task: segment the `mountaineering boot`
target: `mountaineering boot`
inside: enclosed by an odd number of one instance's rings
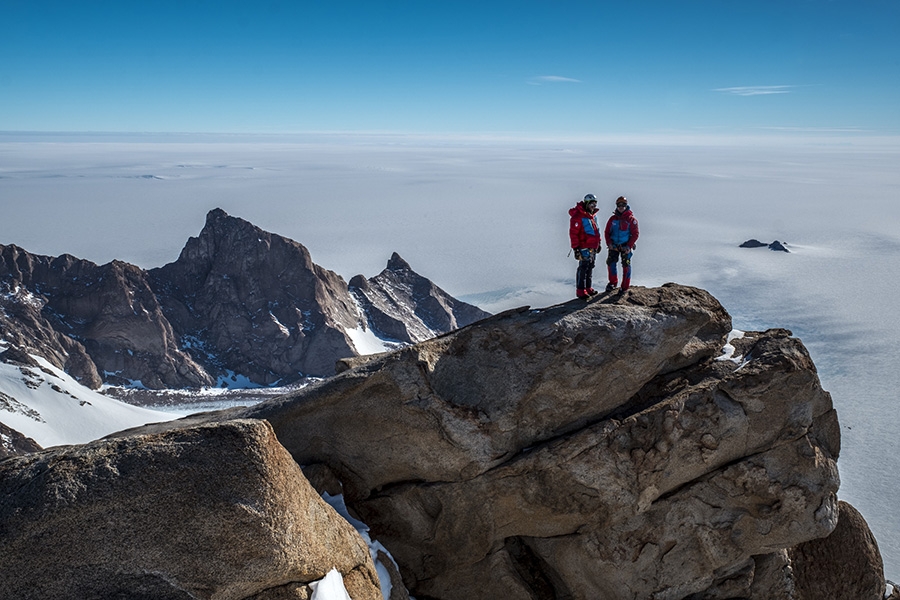
[[[609,282],[606,287],[605,292],[610,292],[616,289],[617,285],[616,283],[610,282]]]

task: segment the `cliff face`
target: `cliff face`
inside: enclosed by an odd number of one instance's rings
[[[839,429],[829,395],[821,389],[814,366],[801,343],[783,329],[745,335],[734,360],[717,360],[731,330],[730,317],[710,295],[695,289],[669,285],[589,302],[575,301],[548,309],[512,311],[363,364],[311,388],[247,409],[240,415],[267,419],[300,465],[324,464],[341,480],[348,502],[393,554],[413,595],[444,600],[503,597],[513,599],[576,598],[627,599],[705,597],[793,598],[784,549],[827,534],[836,526],[837,512]]]
[[[228,216],[224,211],[214,210],[208,214],[206,224],[199,236],[188,241],[177,261],[149,272],[150,280],[160,299],[167,317],[186,345],[215,371],[238,371],[258,383],[269,384],[292,381],[305,374],[320,375],[333,373],[336,358],[355,355],[356,351],[345,332],[365,325],[343,278],[314,264],[307,249],[297,242],[264,231],[243,220]]]
[[[0,246],[0,304],[0,332],[7,341],[17,346],[31,349],[67,371],[88,387],[97,388],[104,380],[117,383],[136,379],[153,388],[209,385],[213,381],[204,369],[179,348],[173,329],[163,313],[144,271],[132,265],[117,260],[102,266],[66,255],[54,258],[31,254],[15,246]]]
[[[367,282],[373,301],[363,291],[353,295],[342,277],[313,263],[307,248],[294,241],[262,230],[217,208],[210,212],[200,236],[189,239],[176,262],[148,271],[117,260],[103,266],[67,255],[52,257],[35,255],[15,246],[0,246],[0,335],[14,346],[40,354],[93,389],[104,383],[126,385],[136,382],[150,388],[182,388],[234,383],[241,377],[260,385],[286,384],[307,376],[333,375],[336,361],[362,353],[354,344],[354,334],[371,328],[399,343],[418,341],[480,319],[488,314],[449,296],[395,255],[384,273]],[[404,298],[404,311],[389,315],[384,298]]]

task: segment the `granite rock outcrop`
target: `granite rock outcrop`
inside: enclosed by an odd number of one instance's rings
[[[790,556],[793,567],[798,600],[817,600],[823,598],[835,600],[880,600],[884,598],[886,585],[882,558],[876,541],[863,516],[849,503],[839,500],[839,514],[837,526],[828,536],[811,540],[790,549]]]
[[[669,283],[656,289],[637,288],[586,303],[582,299],[542,310],[516,309],[361,364],[321,383],[253,407],[195,419],[256,418],[269,420],[282,443],[302,466],[330,470],[342,483],[346,501],[394,556],[412,595],[443,600],[504,597],[514,600],[564,598],[625,600],[699,597],[793,598],[786,549],[829,534],[837,524],[839,430],[836,414],[802,343],[784,330],[750,333],[733,342],[735,356],[720,356],[732,329],[730,316],[709,293]]]
[[[381,600],[379,582],[368,548],[356,531],[317,495],[265,421],[235,420],[168,431],[160,434],[119,437],[78,446],[63,446],[0,461],[0,569],[3,581],[0,597],[21,599],[70,598],[241,599],[310,598],[310,584],[337,568],[354,600]]]

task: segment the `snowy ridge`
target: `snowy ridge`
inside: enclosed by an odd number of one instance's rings
[[[345,335],[349,338],[358,354],[361,356],[369,355],[392,351],[408,344],[394,340],[381,336],[372,328],[370,324],[367,327],[367,321],[364,308],[356,294],[351,293],[350,298],[355,305],[360,317],[357,328],[353,329],[343,328]]]
[[[153,422],[168,421],[183,415],[175,413],[155,411],[126,404],[85,387],[40,356],[30,354],[37,366],[23,365],[0,362],[0,422],[34,440],[43,447],[85,443],[120,430]],[[0,351],[5,351],[9,345],[0,340]]]

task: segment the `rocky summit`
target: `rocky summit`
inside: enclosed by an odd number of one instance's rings
[[[203,387],[245,381],[262,385],[287,384],[307,376],[326,376],[334,373],[336,361],[363,353],[354,341],[369,331],[396,345],[423,340],[488,315],[451,297],[394,254],[383,273],[371,279],[355,276],[353,291],[339,275],[315,264],[306,248],[293,240],[264,231],[248,222],[216,209],[209,212],[200,235],[189,239],[176,262],[148,271],[117,260],[103,266],[67,255],[55,257],[37,256],[13,245],[0,247],[0,338],[17,348],[39,354],[93,389],[104,383],[162,388]]]
[[[830,533],[837,521],[839,428],[829,395],[821,389],[814,367],[801,343],[780,329],[744,337],[736,360],[718,360],[732,327],[729,315],[709,294],[692,288],[670,285],[655,289],[639,289],[586,304],[576,301],[547,309],[508,312],[364,364],[310,389],[242,411],[241,415],[269,420],[281,441],[301,465],[324,464],[342,481],[348,502],[392,552],[413,595],[445,599],[609,598],[614,599],[678,598],[735,587],[746,593],[776,585],[754,575],[773,572],[765,563],[782,560],[775,552]]]
[[[391,553],[412,596],[431,599],[614,600],[743,598],[753,600],[812,600],[804,583],[817,573],[842,568],[806,543],[831,536],[844,512],[838,506],[840,432],[836,413],[804,345],[784,329],[750,332],[730,342],[731,316],[704,290],[669,284],[539,309],[512,310],[388,354],[374,356],[320,383],[248,408],[201,414],[116,434],[125,439],[238,420],[265,420],[317,488],[342,493],[349,507]],[[878,551],[867,553],[860,575],[846,577],[848,598],[877,600]],[[856,521],[836,543],[871,547],[866,526]]]

